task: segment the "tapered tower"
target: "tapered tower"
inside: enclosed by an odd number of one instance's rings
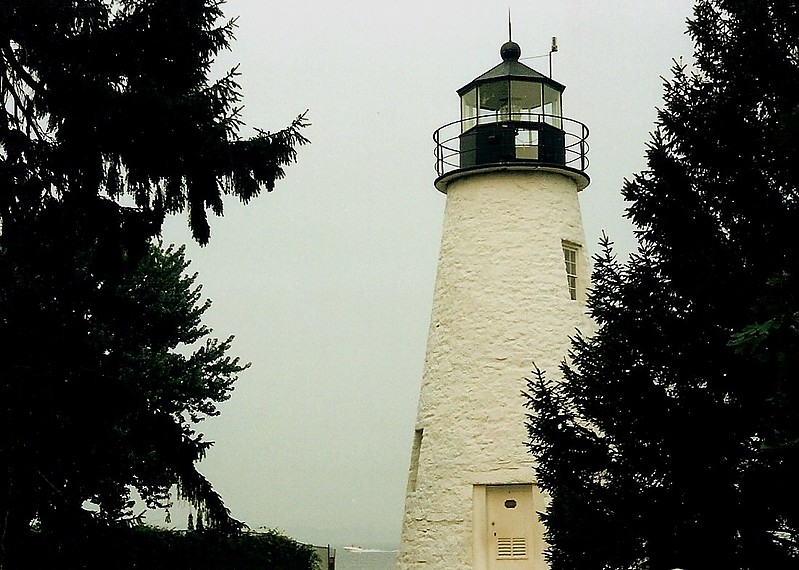
[[[527,452],[523,388],[533,360],[553,378],[567,352],[569,336],[586,325],[585,304],[588,270],[578,195],[587,185],[587,127],[562,115],[563,85],[519,62],[521,48],[511,40],[500,47],[501,63],[458,90],[462,118],[435,131],[437,170],[436,188],[446,195],[443,230],[425,364],[412,451],[398,568],[441,570],[545,569],[543,529],[535,513],[544,509],[544,499],[536,487],[531,456]]]

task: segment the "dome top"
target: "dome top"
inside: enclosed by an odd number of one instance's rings
[[[517,43],[512,41],[508,41],[501,46],[500,53],[503,61],[518,61],[521,55],[521,48]]]
[[[544,83],[561,93],[565,90],[565,86],[531,68],[519,61],[521,54],[521,47],[515,42],[510,40],[501,45],[500,52],[503,61],[471,82],[457,91],[461,96],[476,85],[491,82],[509,80],[517,80]]]

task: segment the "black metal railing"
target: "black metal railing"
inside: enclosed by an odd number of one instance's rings
[[[587,140],[589,132],[587,127],[579,121],[554,115],[529,113],[506,116],[493,115],[476,118],[463,119],[446,124],[432,133],[435,144],[436,170],[439,177],[459,169],[510,163],[553,166],[561,166],[584,173],[589,163],[587,155],[589,147]]]

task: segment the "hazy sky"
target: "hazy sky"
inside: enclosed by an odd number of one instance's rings
[[[433,130],[459,116],[459,103],[455,90],[500,62],[499,47],[507,38],[507,3],[469,0],[410,0],[405,2],[228,0],[226,14],[239,17],[233,52],[220,58],[220,69],[240,64],[246,124],[277,131],[306,109],[312,125],[306,133],[313,143],[299,150],[299,160],[274,190],[243,206],[229,199],[224,218],[213,220],[210,246],[202,249],[190,244],[187,251],[213,305],[206,317],[218,337],[235,334],[234,352],[253,365],[241,377],[231,400],[222,406],[222,414],[201,427],[216,444],[199,468],[209,477],[236,517],[254,527],[278,528],[297,539],[323,544],[397,547],[439,245],[444,199],[434,188]],[[514,40],[521,45],[523,62],[545,73],[549,70],[546,55],[553,35],[561,48],[553,60],[554,78],[565,85],[564,114],[588,125],[592,184],[580,194],[588,250],[592,252],[604,228],[624,254],[635,247],[630,226],[623,218],[622,181],[644,167],[643,154],[673,57],[691,58],[692,46],[683,31],[693,3],[687,0],[530,0],[511,4]],[[165,242],[189,241],[182,217],[167,223]]]

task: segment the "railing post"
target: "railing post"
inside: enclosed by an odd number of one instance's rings
[[[587,127],[583,124],[581,124],[581,170],[584,172],[587,166],[586,161],[586,151],[587,153],[586,144],[586,140],[588,135],[587,131]]]
[[[441,144],[438,142],[439,136],[438,136],[441,129],[437,129],[433,134],[433,141],[436,145],[435,153],[436,157],[436,175],[441,176],[442,165],[441,162]]]

